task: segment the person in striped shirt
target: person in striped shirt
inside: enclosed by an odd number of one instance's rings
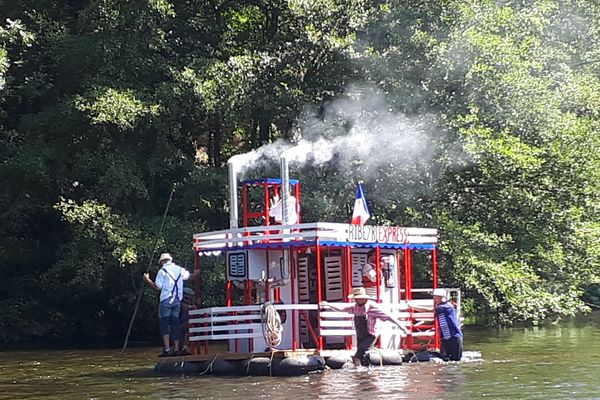
[[[364,287],[353,288],[353,293],[348,296],[349,299],[353,299],[355,303],[354,305],[342,308],[335,307],[324,301],[320,303],[320,307],[327,307],[340,312],[346,312],[354,315],[354,323],[357,339],[357,349],[353,358],[354,366],[362,365],[364,356],[367,350],[374,345],[380,333],[381,326],[382,322],[390,321],[398,326],[402,331],[404,335],[409,334],[407,330],[396,317],[378,307],[378,304],[371,300],[371,298],[366,292]]]

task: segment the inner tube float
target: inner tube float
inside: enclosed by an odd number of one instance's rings
[[[385,365],[402,365],[403,361],[403,358],[401,353],[395,350],[377,349],[372,349],[367,352],[364,357],[362,361],[362,365],[370,365],[374,366]]]
[[[161,374],[194,375],[202,375],[206,374],[238,376],[298,376],[305,375],[309,373],[324,370],[326,364],[324,359],[320,356],[305,356],[303,357],[277,358],[261,357],[257,357],[246,360],[226,360],[218,358],[208,361],[199,361],[189,362],[182,360],[171,361],[167,359],[156,364],[154,371]]]

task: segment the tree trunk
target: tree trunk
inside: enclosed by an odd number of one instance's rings
[[[261,116],[259,118],[259,140],[261,144],[264,144],[269,142],[270,137],[269,132],[270,132],[271,118],[271,114],[269,113],[263,112]]]

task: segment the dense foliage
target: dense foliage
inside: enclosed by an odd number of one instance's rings
[[[383,145],[397,143],[388,135],[397,115],[418,125],[418,139],[428,151],[401,156],[405,148],[394,148],[396,154],[372,152],[370,163],[358,156],[299,167],[293,174],[303,179],[303,204],[306,220],[347,221],[356,180],[363,179],[378,223],[439,227],[441,234],[440,266],[444,285],[463,288],[469,312],[499,324],[571,314],[586,308],[581,300],[584,289],[600,282],[600,7],[595,0],[476,1],[312,0],[68,0],[4,0],[0,12],[0,260],[3,278],[0,294],[0,343],[111,340],[123,337],[171,188],[175,186],[174,198],[158,250],[173,252],[180,263],[191,267],[190,234],[227,225],[225,160],[231,155],[246,152],[276,140],[334,138],[368,126],[360,121],[389,120]],[[142,339],[156,333],[155,295],[146,290],[133,336]],[[223,270],[212,261],[203,266],[204,305],[221,301]],[[355,113],[340,100],[360,104]],[[251,173],[275,173],[266,166]]]

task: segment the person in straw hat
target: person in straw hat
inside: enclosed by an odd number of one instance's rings
[[[355,304],[349,307],[339,308],[335,307],[324,301],[320,303],[320,307],[327,307],[337,311],[350,313],[354,315],[354,323],[357,339],[357,349],[353,358],[354,366],[362,365],[364,356],[367,350],[374,345],[380,333],[381,323],[385,321],[391,321],[400,328],[404,335],[408,334],[407,330],[396,317],[378,307],[378,304],[371,300],[371,297],[367,295],[364,287],[353,288],[352,294],[347,297],[354,300]]]
[[[164,350],[159,356],[163,357],[174,355],[180,355],[181,327],[179,319],[181,304],[184,294],[183,285],[183,281],[189,279],[192,275],[185,269],[174,263],[170,253],[163,253],[159,258],[158,262],[161,267],[156,276],[155,283],[151,280],[148,273],[144,274],[143,278],[146,283],[155,290],[160,292],[160,299],[158,312],[160,321],[160,331],[163,341]],[[170,344],[171,339],[174,345],[172,350]]]

